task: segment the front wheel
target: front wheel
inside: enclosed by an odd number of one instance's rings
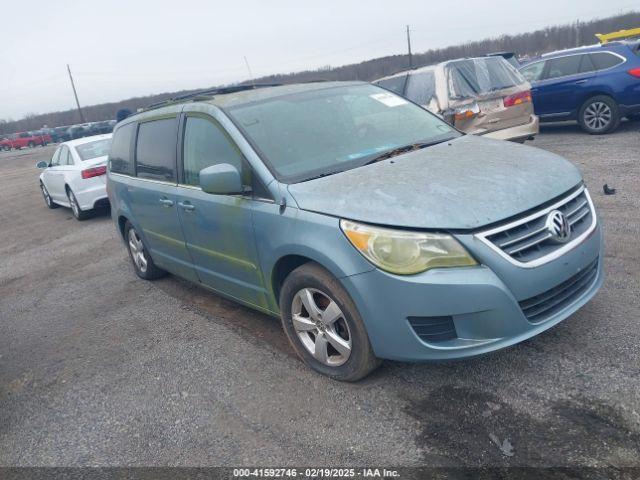
[[[283,327],[293,347],[306,364],[318,372],[339,381],[356,381],[362,379],[380,365],[380,360],[376,358],[372,349],[365,326],[350,296],[335,277],[315,263],[308,263],[294,270],[285,280],[280,295],[280,308]]]
[[[47,189],[43,183],[41,181],[40,185],[41,191],[42,192],[45,203],[49,209],[53,209],[58,208],[58,205],[52,201],[52,199]]]
[[[603,95],[598,95],[587,100],[582,106],[578,115],[578,120],[581,127],[587,133],[596,135],[609,133],[617,128],[621,120],[617,103],[610,97]]]
[[[67,192],[68,199],[71,209],[74,216],[79,222],[86,219],[90,216],[90,212],[82,210],[79,205],[76,197],[72,190],[68,187]]]
[[[127,221],[125,225],[124,232],[125,239],[127,243],[128,251],[136,273],[141,278],[147,280],[154,280],[162,277],[166,275],[165,271],[156,266],[149,254],[141,238],[131,223]]]

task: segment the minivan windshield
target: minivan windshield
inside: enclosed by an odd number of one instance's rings
[[[417,144],[432,144],[458,137],[460,133],[431,113],[399,96],[373,85],[350,85],[329,87],[280,96],[229,108],[227,112],[261,155],[263,159],[281,181],[288,183],[294,183],[362,166],[386,152],[402,147]]]
[[[525,78],[502,57],[485,57],[452,61],[446,65],[445,70],[448,81],[449,96],[453,99],[463,99],[470,98],[526,83]]]

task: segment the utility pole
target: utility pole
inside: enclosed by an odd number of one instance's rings
[[[579,47],[580,45],[580,22],[578,19],[576,22],[576,27],[575,25],[576,30],[575,35],[576,33],[576,47]]]
[[[74,95],[77,107],[81,122],[83,123],[85,122],[84,118],[79,102],[74,82],[69,65],[67,63],[67,67],[70,80]]]
[[[410,33],[410,29],[409,25],[406,25],[407,42],[408,46],[408,51],[409,69],[413,68],[412,55],[411,48]]]

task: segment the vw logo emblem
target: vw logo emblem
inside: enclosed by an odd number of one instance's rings
[[[545,225],[550,235],[552,240],[558,243],[565,243],[571,238],[571,227],[567,218],[560,210],[553,210],[548,214]]]

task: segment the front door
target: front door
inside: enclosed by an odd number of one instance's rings
[[[197,280],[185,242],[178,216],[177,206],[176,167],[177,115],[169,118],[146,121],[139,124],[135,152],[135,167],[136,175],[127,186],[135,227],[142,236],[153,260],[160,267],[180,276],[193,280]]]
[[[537,94],[534,98],[536,105],[536,113],[550,120],[554,117],[562,118],[574,114],[579,106],[578,101],[584,89],[589,87],[595,76],[594,70],[588,55],[580,54],[548,59],[546,65],[542,80],[536,83]]]
[[[266,307],[266,292],[259,265],[252,221],[252,198],[245,195],[216,195],[203,192],[199,187],[199,171],[214,164],[226,163],[236,166],[242,174],[244,183],[249,185],[251,176],[250,168],[240,151],[221,126],[210,116],[194,113],[185,115],[184,122],[182,157],[183,172],[177,195],[178,199],[177,206],[187,245],[198,276],[202,283],[220,292],[257,306]]]

